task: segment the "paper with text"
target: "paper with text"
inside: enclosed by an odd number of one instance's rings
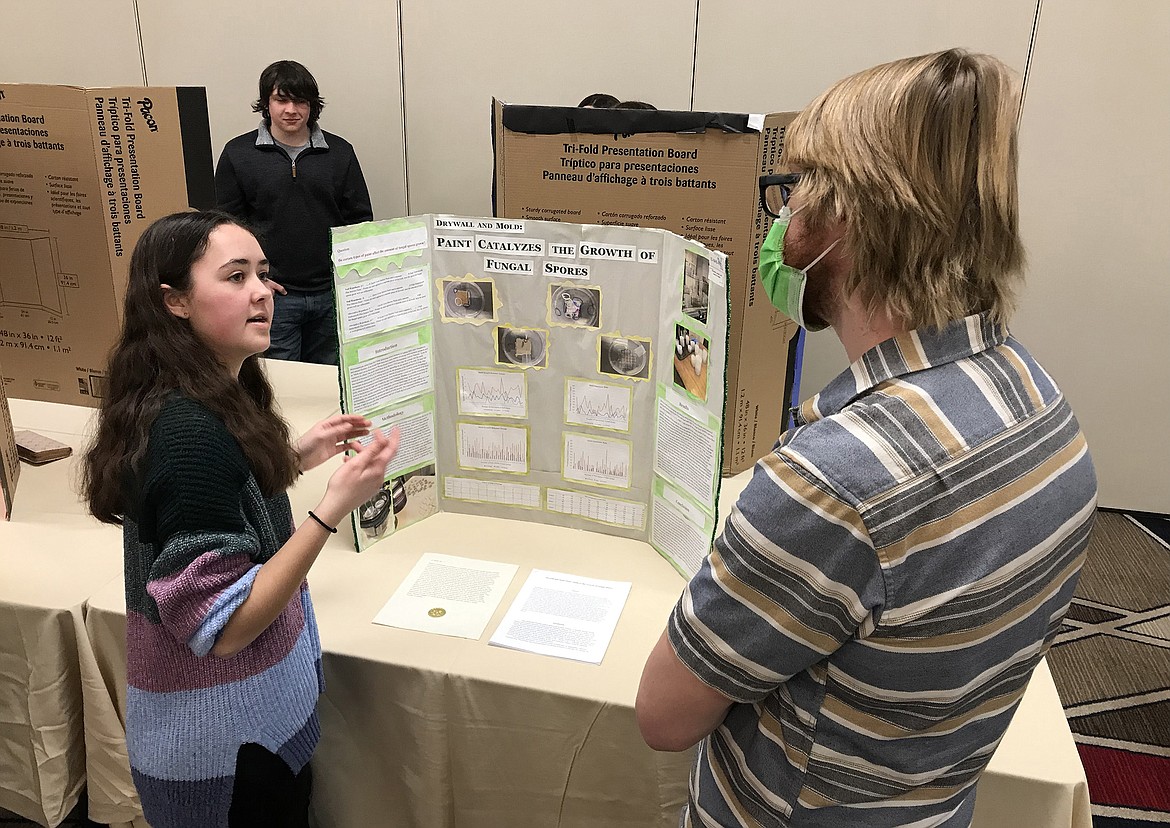
[[[374,618],[376,624],[477,640],[481,636],[517,571],[517,565],[477,560],[425,552],[403,582]]]
[[[631,583],[595,579],[544,570],[533,570],[490,640],[491,645],[596,664],[601,663],[629,594]]]
[[[698,572],[711,549],[714,526],[714,520],[685,495],[662,478],[655,477],[651,510],[651,544],[682,574],[689,579]]]
[[[428,319],[431,314],[426,268],[416,268],[411,270],[386,274],[354,283],[338,286],[342,302],[340,318],[343,340],[348,341]]]
[[[672,481],[710,511],[714,512],[716,492],[716,472],[719,466],[719,424],[717,419],[699,405],[659,386],[656,427],[658,439],[655,445],[654,472]]]

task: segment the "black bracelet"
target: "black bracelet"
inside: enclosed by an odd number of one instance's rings
[[[332,534],[336,534],[338,530],[336,527],[331,527],[319,517],[310,509],[307,514],[318,524]]]

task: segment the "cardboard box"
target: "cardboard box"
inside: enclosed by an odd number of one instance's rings
[[[89,89],[67,86],[0,84],[0,347],[8,397],[97,406],[104,390],[106,359],[118,333],[130,256],[138,237],[153,220],[180,209],[214,207],[214,182],[205,91],[201,88],[139,87]]]
[[[14,499],[20,471],[19,457],[7,398],[4,392],[3,382],[0,382],[0,519],[8,520],[11,516],[12,504]],[[0,376],[4,373],[0,365]]]
[[[797,325],[773,308],[766,295],[757,288],[758,249],[771,223],[759,204],[758,176],[776,171],[786,128],[797,113],[758,115],[700,112],[590,109],[511,105],[493,100],[493,135],[495,158],[494,213],[501,218],[557,220],[608,225],[619,224],[664,228],[727,254],[731,307],[724,434],[724,473],[741,472],[770,449],[788,420],[787,409],[798,392],[800,343]]]

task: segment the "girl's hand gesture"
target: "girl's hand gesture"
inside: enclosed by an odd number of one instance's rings
[[[317,423],[298,439],[294,446],[299,458],[301,472],[306,471],[319,466],[334,455],[357,448],[356,439],[369,434],[372,422],[366,418],[355,414],[337,414]]]
[[[372,440],[364,446],[354,441],[349,447],[356,453],[345,458],[343,464],[331,477],[318,511],[319,515],[331,525],[336,525],[349,513],[374,496],[383,485],[387,466],[396,454],[400,439],[400,430],[396,426],[387,437],[379,430],[374,430]]]

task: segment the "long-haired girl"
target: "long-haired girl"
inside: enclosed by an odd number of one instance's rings
[[[318,423],[293,446],[257,356],[268,347],[273,304],[266,259],[256,238],[227,214],[190,211],[161,218],[143,233],[131,258],[122,334],[112,353],[96,438],[84,459],[83,492],[94,517],[123,526],[124,537],[128,672],[127,743],[132,770],[147,819],[154,828],[254,825],[307,826],[311,757],[318,739],[317,699],[321,690],[320,643],[305,576],[339,521],[378,490],[399,438],[375,432],[366,447],[354,439],[370,433],[368,419],[340,414]],[[286,490],[298,474],[347,449],[354,452],[330,478],[320,502],[295,529]]]

